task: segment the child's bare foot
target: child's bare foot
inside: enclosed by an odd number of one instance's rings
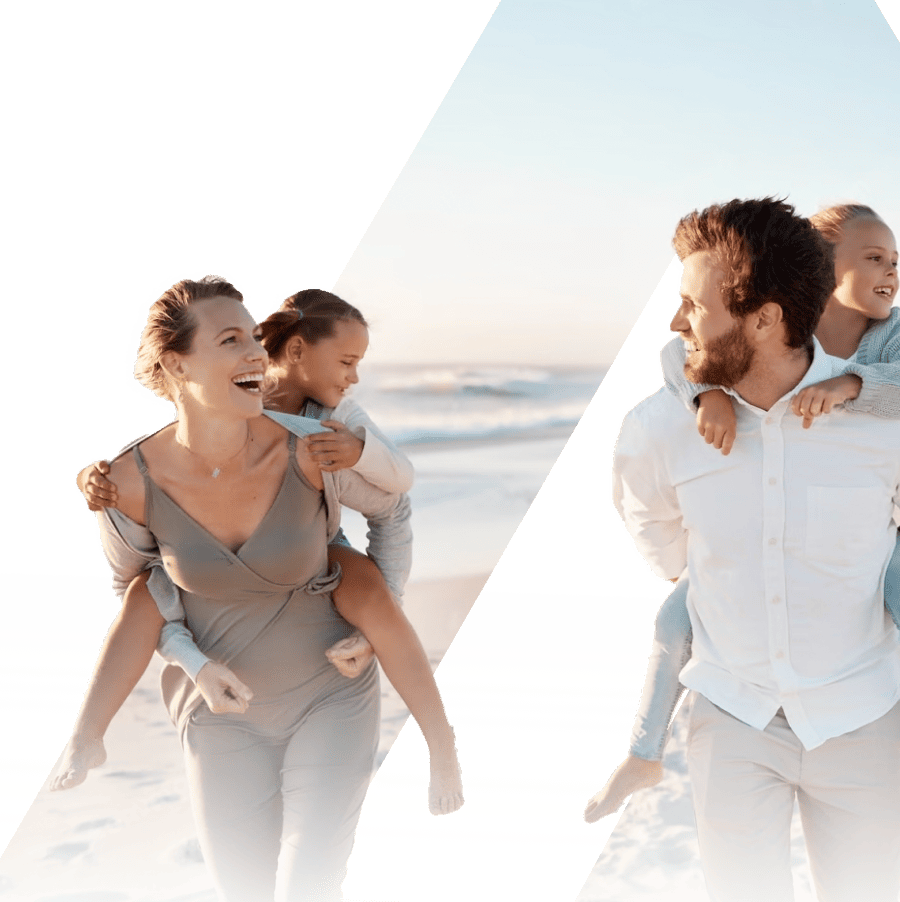
[[[89,770],[105,763],[107,755],[101,738],[82,740],[76,737],[72,737],[66,747],[61,760],[51,780],[49,790],[54,791],[72,788],[82,783],[85,779]]]
[[[439,754],[430,754],[429,810],[434,815],[439,815],[452,813],[462,807],[464,801],[461,774],[455,742],[448,750],[444,750]]]
[[[658,784],[663,776],[663,762],[644,759],[629,755],[615,770],[601,791],[594,795],[587,804],[584,814],[585,821],[592,823],[616,811],[630,794],[636,791]]]

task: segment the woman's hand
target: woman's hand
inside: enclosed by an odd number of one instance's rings
[[[843,375],[808,386],[795,395],[791,402],[791,410],[798,416],[803,418],[803,428],[809,429],[814,419],[824,413],[830,413],[833,407],[858,397],[862,384],[862,379],[856,374],[843,374]]]
[[[736,435],[736,417],[732,401],[729,395],[720,389],[713,389],[700,394],[698,400],[697,427],[700,434],[708,444],[713,444],[716,449],[720,449],[723,455],[729,455]]]
[[[196,684],[211,712],[215,714],[242,713],[246,711],[253,696],[253,692],[237,678],[229,668],[216,662],[210,661],[203,666],[197,675]]]
[[[331,472],[354,466],[360,459],[365,442],[351,432],[344,424],[337,421],[323,421],[323,425],[334,431],[311,434],[303,439],[311,458],[322,471]]]
[[[346,677],[353,679],[359,676],[374,657],[374,650],[366,638],[361,633],[357,632],[352,635],[330,647],[325,653],[327,658],[338,671]]]
[[[108,461],[100,460],[83,469],[78,475],[76,481],[79,489],[84,496],[90,510],[95,512],[107,507],[116,507],[118,498],[116,485],[107,479],[106,475],[110,472],[110,465]]]

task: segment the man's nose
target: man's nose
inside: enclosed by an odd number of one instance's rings
[[[680,307],[676,312],[670,324],[671,331],[676,332],[684,332],[689,331],[689,323],[687,318],[684,313],[683,308]]]

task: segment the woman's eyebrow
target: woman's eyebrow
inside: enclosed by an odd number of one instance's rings
[[[223,329],[215,336],[216,338],[220,337],[227,332],[233,331],[240,332],[245,331],[241,327],[237,326],[230,326]]]

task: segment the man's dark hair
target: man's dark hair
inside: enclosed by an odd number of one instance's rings
[[[735,200],[690,213],[679,222],[673,240],[674,249],[682,261],[695,252],[710,251],[725,274],[721,287],[726,306],[733,316],[742,319],[771,301],[782,307],[788,347],[811,348],[813,335],[825,306],[835,287],[834,251],[807,219],[796,215],[794,207],[782,199],[768,197],[754,200]]]

